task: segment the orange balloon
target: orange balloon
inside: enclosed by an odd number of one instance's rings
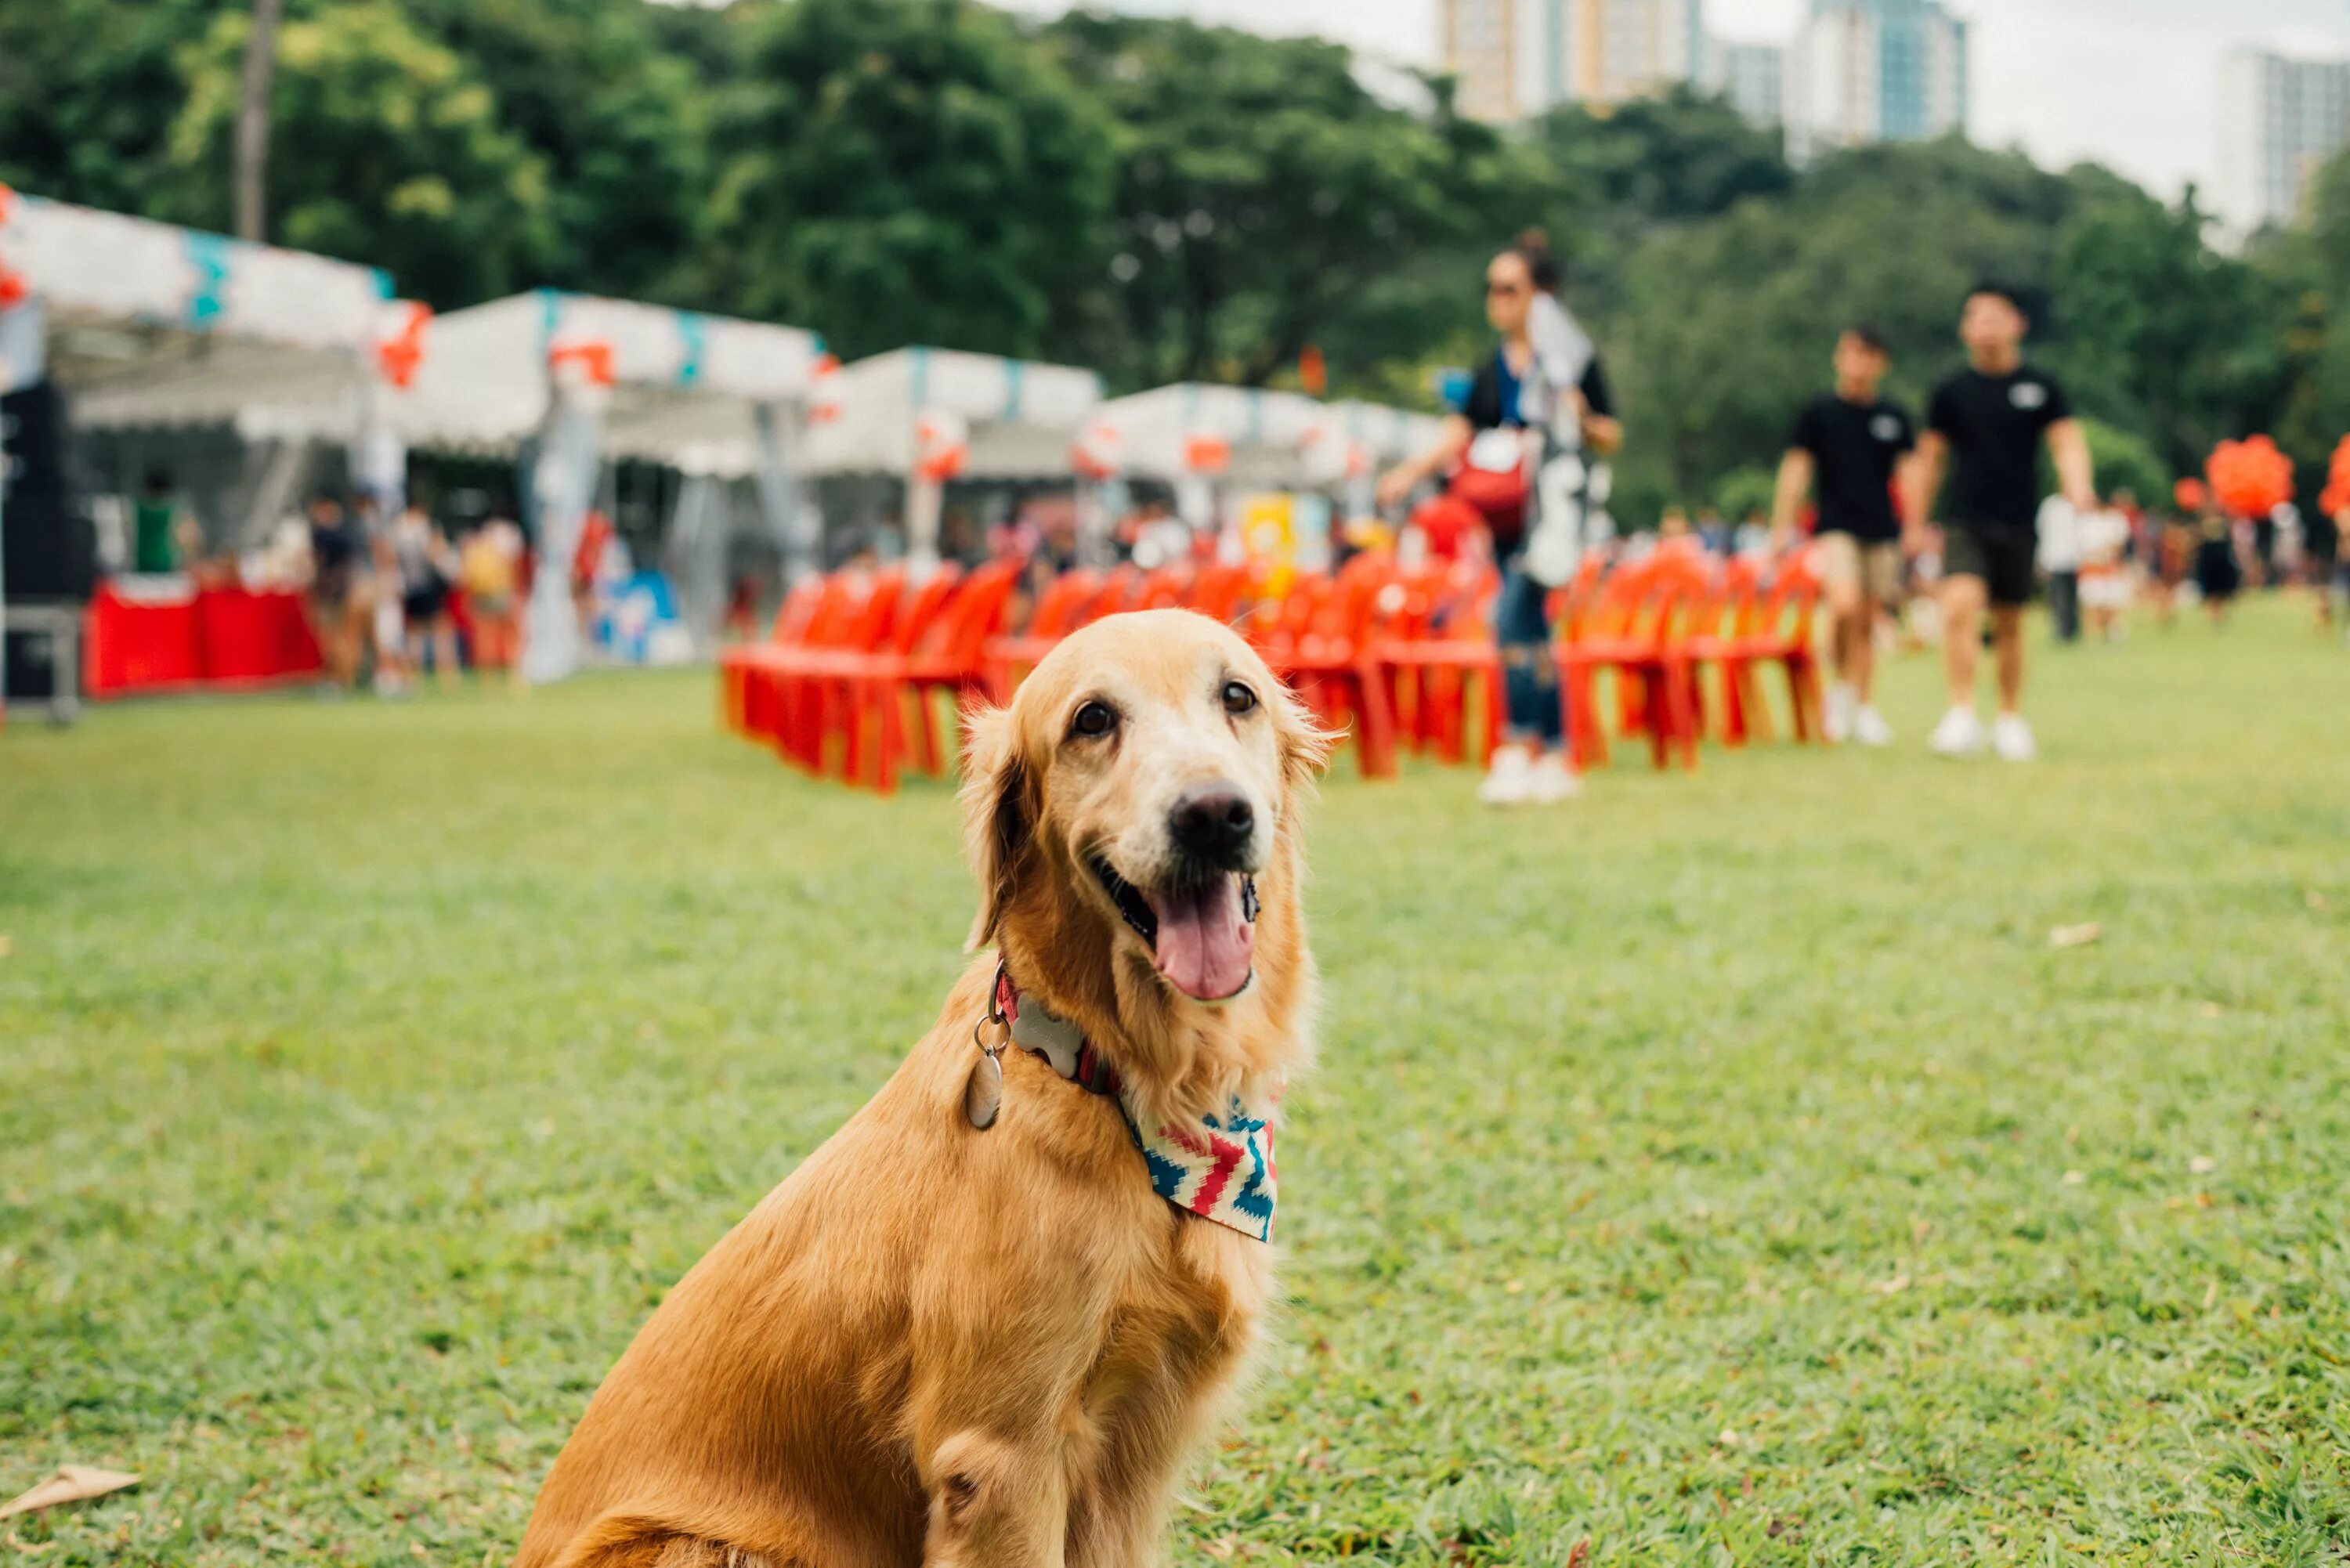
[[[2235,516],[2262,517],[2293,497],[2293,461],[2267,435],[2255,435],[2242,441],[2222,441],[2205,464],[2211,493],[2221,507]]]

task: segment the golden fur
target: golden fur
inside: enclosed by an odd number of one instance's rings
[[[1117,1568],[1155,1561],[1180,1466],[1227,1410],[1274,1287],[1271,1248],[1160,1200],[1113,1101],[1089,1094],[1016,1047],[1003,1052],[1003,1110],[991,1130],[972,1129],[961,1108],[997,957],[973,961],[930,1031],[876,1096],[715,1246],[671,1292],[612,1370],[546,1480],[517,1560],[522,1568],[856,1568],[1012,1563]],[[1302,926],[1297,807],[1326,742],[1252,650],[1222,625],[1175,610],[1111,618],[1064,641],[1005,709],[975,720],[965,797],[982,902],[973,943],[994,942],[1022,989],[1082,1026],[1148,1107],[1196,1116],[1239,1089],[1259,1105],[1307,1064],[1315,979]],[[1263,830],[1253,983],[1230,1003],[1191,1002],[1164,981],[1086,861],[1103,855],[1139,886],[1161,869],[1168,804],[1190,782],[1237,784],[1258,806]],[[1110,703],[1122,720],[1107,740],[1080,737],[1071,716],[1089,700]],[[1235,680],[1262,700],[1251,712],[1229,713],[1222,693]]]

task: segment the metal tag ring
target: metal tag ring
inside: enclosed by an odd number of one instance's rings
[[[973,1028],[973,1044],[984,1054],[990,1057],[997,1056],[1013,1037],[1010,1022],[1000,1014],[993,1013],[975,1023]],[[992,1024],[995,1031],[994,1044],[989,1044],[983,1034]]]

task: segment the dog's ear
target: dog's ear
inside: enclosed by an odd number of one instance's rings
[[[993,941],[1020,864],[1025,856],[1033,829],[1028,772],[1020,754],[1014,721],[1008,708],[975,711],[969,719],[962,795],[965,816],[965,847],[978,883],[979,909],[967,943],[973,950]]]
[[[1275,680],[1271,709],[1281,753],[1284,786],[1293,795],[1305,789],[1326,766],[1339,735],[1324,728],[1315,717],[1285,684]]]

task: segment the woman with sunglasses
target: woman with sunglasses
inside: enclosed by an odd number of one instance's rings
[[[1419,486],[1438,475],[1455,475],[1456,489],[1474,492],[1504,578],[1493,621],[1504,675],[1506,727],[1479,798],[1497,807],[1553,803],[1571,797],[1580,787],[1565,751],[1564,712],[1545,606],[1550,589],[1565,581],[1580,542],[1580,492],[1588,473],[1576,451],[1608,458],[1621,447],[1622,431],[1596,350],[1556,299],[1564,272],[1539,232],[1531,232],[1492,259],[1486,276],[1486,314],[1503,341],[1477,374],[1466,400],[1429,450],[1382,475],[1377,494],[1383,508],[1399,504]],[[1546,492],[1557,512],[1545,541],[1539,496]],[[1571,535],[1564,548],[1528,548],[1539,541],[1552,546],[1562,531]]]

